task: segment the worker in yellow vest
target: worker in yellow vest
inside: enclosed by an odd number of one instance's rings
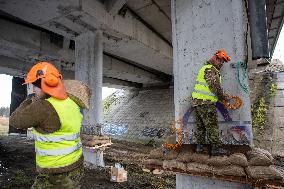
[[[12,114],[10,118],[10,125],[17,128],[26,128],[33,127],[32,133],[33,133],[35,141],[36,163],[36,168],[39,173],[32,187],[33,188],[80,188],[80,179],[83,173],[83,166],[82,145],[80,139],[80,130],[83,117],[80,111],[80,107],[72,100],[68,96],[62,81],[62,76],[56,68],[52,64],[45,62],[41,62],[34,65],[28,73],[24,84],[32,84],[36,97],[31,99],[29,98],[24,101]]]
[[[196,133],[197,145],[196,152],[202,152],[205,144],[211,144],[211,154],[216,155],[220,154],[222,149],[219,148],[220,144],[218,122],[216,105],[214,104],[218,101],[228,100],[228,96],[223,90],[221,84],[221,79],[220,70],[222,67],[224,62],[228,62],[232,59],[223,48],[215,53],[211,59],[207,61],[205,65],[203,65],[198,74],[196,79],[196,83],[193,90],[192,95],[192,104],[195,110],[196,114],[196,126],[197,128]]]

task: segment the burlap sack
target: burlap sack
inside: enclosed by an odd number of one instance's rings
[[[197,163],[187,163],[187,172],[194,173],[212,173],[213,171],[213,167],[205,164]]]
[[[248,162],[246,156],[244,154],[240,153],[235,153],[229,156],[229,161],[232,165],[236,165],[244,167],[248,166]]]
[[[93,135],[81,134],[80,137],[82,140],[92,141],[93,140],[110,140],[110,137],[103,135],[99,136],[97,135]]]
[[[160,148],[157,148],[150,151],[149,159],[163,159],[164,155],[164,150],[161,146]]]
[[[164,159],[166,160],[169,160],[176,159],[178,155],[178,152],[174,150],[169,150],[171,151],[167,151],[164,155]]]
[[[214,156],[212,157],[207,160],[208,164],[208,165],[217,166],[227,166],[232,164],[230,162],[228,156]]]
[[[94,146],[106,144],[112,142],[109,140],[93,140],[89,141],[83,140],[81,141],[83,145],[83,146],[96,147]]]
[[[203,154],[191,153],[193,154],[189,157],[189,161],[192,162],[194,162],[203,164],[207,164],[207,160],[209,159],[209,155]]]
[[[178,155],[177,159],[178,161],[188,163],[192,161],[192,158],[191,157],[193,153],[192,153],[188,151],[181,151]]]
[[[188,170],[187,169],[187,165],[185,163],[177,161],[178,160],[165,160],[163,163],[163,168],[166,169],[172,170],[175,169],[180,169],[184,171]]]
[[[80,81],[76,80],[63,80],[63,83],[65,87],[69,97],[77,104],[81,107],[87,109],[89,109],[89,103],[91,95],[91,91],[88,86],[84,83]]]
[[[249,166],[245,168],[247,174],[250,178],[259,179],[282,179],[280,172],[275,169],[274,167],[270,166]]]
[[[233,165],[230,165],[226,166],[222,166],[214,167],[213,169],[213,173],[217,175],[232,176],[246,176],[246,174],[244,168],[240,166]]]
[[[164,160],[163,163],[163,168],[169,170],[174,170],[172,169],[177,167],[177,161],[175,160]]]
[[[273,158],[269,152],[265,150],[257,148],[255,148],[246,154],[248,154],[248,159],[249,165],[254,166],[268,166],[273,164]]]
[[[162,160],[154,159],[147,159],[145,162],[145,164],[152,165],[163,166],[163,161]]]

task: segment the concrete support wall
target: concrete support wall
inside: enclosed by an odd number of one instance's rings
[[[223,66],[221,72],[224,89],[227,93],[241,97],[244,103],[242,108],[238,110],[228,110],[233,121],[229,122],[225,122],[222,116],[218,115],[219,123],[219,127],[221,139],[224,144],[248,144],[252,141],[250,107],[249,95],[242,90],[236,79],[236,70],[229,65],[240,61],[245,62],[247,57],[246,41],[247,25],[246,10],[243,1],[231,1],[223,0],[211,1],[207,0],[203,1],[187,0],[172,0],[172,10],[173,42],[175,97],[175,120],[181,119],[186,111],[191,105],[189,100],[195,83],[195,79],[199,70],[207,60],[211,58],[214,53],[219,49],[224,48],[232,58],[231,62]],[[186,143],[190,143],[195,130],[195,121],[192,116],[184,131],[184,135],[188,136]],[[240,74],[244,71],[241,67]],[[248,85],[246,79],[244,84]]]
[[[107,101],[110,102],[109,111],[105,112],[104,124],[103,129],[104,133],[114,138],[121,140],[125,140],[135,142],[147,143],[154,140],[156,142],[163,142],[165,138],[171,134],[171,125],[174,119],[174,99],[173,89],[171,88],[169,89],[137,90],[126,91],[117,93]]]
[[[247,184],[231,182],[227,181],[223,181],[215,179],[210,179],[205,177],[191,176],[179,174],[177,174],[176,179],[176,189],[209,189],[207,188],[214,189],[229,189],[227,188],[234,189],[252,189],[252,186]]]
[[[284,109],[284,72],[276,73],[270,73],[264,72],[260,73],[250,73],[251,98],[253,115],[255,113],[259,114],[258,115],[255,120],[254,129],[254,142],[255,146],[268,150],[273,156],[277,156],[284,157],[284,115],[283,117]],[[263,102],[261,105],[258,101],[262,98]],[[262,118],[265,122],[259,121],[257,119]],[[266,112],[260,111],[262,109]],[[275,88],[273,88],[273,84]]]
[[[102,56],[103,56],[102,32],[98,31],[95,33],[91,32],[87,32],[77,37],[75,41],[76,42],[75,55],[76,62],[75,65],[75,79],[82,81],[89,85],[92,93],[90,101],[90,110],[84,110],[84,120],[83,125],[87,127],[96,126],[102,122],[102,67],[103,61]]]

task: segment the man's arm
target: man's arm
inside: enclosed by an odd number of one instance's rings
[[[205,79],[207,83],[210,90],[217,96],[220,101],[227,100],[227,94],[225,94],[221,85],[220,81],[220,77],[218,71],[213,68],[209,68],[205,70]]]
[[[38,132],[43,133],[51,133],[57,131],[60,127],[61,126],[59,118],[55,110],[51,104],[47,101],[42,99],[35,100],[27,99],[27,100],[23,101],[19,107],[14,111],[10,117],[9,124],[14,127],[16,128],[25,129],[32,127],[34,127]]]

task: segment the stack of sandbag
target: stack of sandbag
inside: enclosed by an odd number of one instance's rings
[[[273,158],[269,152],[265,150],[257,148],[252,149],[252,151],[248,152],[248,160],[249,166],[245,168],[248,176],[254,179],[280,179],[282,178],[280,172],[275,169],[272,165],[273,165]]]
[[[239,177],[246,176],[246,175],[244,167],[248,165],[247,159],[245,155],[240,153],[236,153],[229,156],[218,156],[212,157],[209,159],[208,160],[208,165],[211,165],[213,168],[213,173],[217,175],[230,176],[241,176]]]
[[[89,103],[91,95],[91,92],[88,86],[84,83],[80,81],[76,80],[63,80],[63,83],[65,87],[69,97],[77,104],[82,108],[89,109]]]
[[[99,146],[105,144],[111,143],[111,139],[107,136],[101,136],[93,135],[81,134],[81,141],[84,147],[85,146],[92,147]]]
[[[162,147],[155,149],[151,151],[149,156],[147,160],[146,159],[146,164],[150,166],[154,166],[161,167],[163,166],[164,152],[164,148]]]
[[[184,150],[180,152],[177,158],[178,161],[184,163],[186,166],[186,172],[195,173],[212,173],[212,167],[211,167],[208,165],[207,164],[208,158],[209,160],[209,155],[203,154],[197,154]]]
[[[163,168],[167,170],[179,170],[186,171],[186,163],[180,162],[177,158],[179,153],[176,151],[172,150],[165,152],[164,158],[165,160],[163,162]]]

